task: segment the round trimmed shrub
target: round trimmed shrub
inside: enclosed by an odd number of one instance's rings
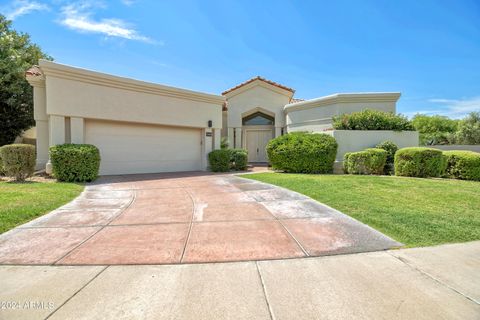
[[[226,172],[230,170],[231,157],[232,155],[230,150],[226,149],[218,149],[220,150],[215,150],[209,153],[208,156],[209,163],[210,167],[210,170],[214,172]]]
[[[346,173],[355,174],[382,174],[383,172],[387,157],[387,151],[380,149],[374,148],[370,148],[363,151],[347,153],[344,158],[344,168]]]
[[[394,156],[396,152],[398,149],[397,145],[391,141],[387,140],[386,140],[376,146],[376,148],[385,150],[387,153],[386,163],[384,169],[384,174],[393,174],[394,170]]]
[[[274,169],[294,173],[332,173],[338,145],[336,141],[331,135],[323,134],[300,132],[293,132],[270,140],[266,149],[269,161]]]
[[[451,151],[444,151],[443,153],[446,158],[447,165],[446,172],[446,176],[453,178],[467,180],[473,180],[480,181],[480,153],[469,151],[453,150]]]
[[[94,181],[98,176],[99,168],[101,159],[99,149],[93,145],[85,144],[64,144],[50,147],[50,158],[52,165],[53,176],[59,181],[74,182],[87,182]]]
[[[247,167],[248,158],[248,154],[247,150],[243,149],[232,149],[230,150],[231,154],[231,165],[234,170],[245,170]]]
[[[417,147],[411,147],[398,150],[395,154],[394,162],[395,170],[395,175],[399,176],[422,177],[438,177],[444,174],[446,167],[446,160],[441,150],[431,148]]]
[[[19,181],[23,181],[27,178],[33,175],[35,170],[36,156],[35,147],[31,145],[25,144],[12,144],[10,145],[5,145],[0,148],[0,156],[3,168],[5,175],[15,178],[15,180]]]

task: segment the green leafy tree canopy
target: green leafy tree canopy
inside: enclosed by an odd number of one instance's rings
[[[444,144],[448,144],[452,142],[453,135],[457,130],[458,124],[458,120],[449,119],[448,117],[437,115],[430,116],[421,114],[418,114],[413,117],[412,122],[415,128],[420,134],[420,143],[424,145]]]
[[[31,43],[29,35],[24,33],[20,33],[12,29],[11,22],[0,14],[0,146],[12,143],[21,132],[28,129],[34,125],[33,112],[33,91],[31,87],[25,79],[25,71],[33,65],[38,64],[38,60],[42,58],[52,60],[52,58],[41,51],[40,47],[35,44]]]
[[[459,142],[463,144],[480,144],[480,112],[471,112],[470,114],[460,121],[458,128],[458,132],[456,133],[456,137]]]

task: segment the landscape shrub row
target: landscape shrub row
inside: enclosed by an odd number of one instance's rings
[[[363,151],[348,153],[345,154],[344,159],[344,169],[345,173],[356,174],[368,174],[366,175],[374,174],[379,175],[384,173],[384,168],[386,163],[387,157],[387,151],[377,148],[369,148]]]
[[[399,176],[420,177],[439,177],[444,174],[446,167],[446,160],[441,150],[431,148],[419,147],[411,147],[409,148],[405,148],[398,150],[395,154],[395,158],[394,162],[395,166],[395,175]]]
[[[222,149],[218,150],[215,150],[209,153],[208,157],[209,161],[210,170],[214,172],[226,172],[232,170],[245,170],[247,167],[248,155],[247,150],[243,149]]]
[[[415,130],[412,123],[405,116],[396,114],[389,112],[385,112],[377,110],[366,109],[362,111],[341,115],[333,117],[333,128],[339,130],[382,130],[405,131],[413,131]]]
[[[446,171],[445,173],[447,177],[466,180],[471,180],[480,181],[480,153],[469,151],[444,151],[443,153],[446,158]]]
[[[337,151],[338,145],[336,141],[332,136],[325,134],[298,132],[294,132],[271,139],[266,148],[269,161],[273,169],[280,170],[291,173],[332,173],[333,167]]]
[[[377,145],[377,148],[370,148],[362,151],[344,154],[344,172],[351,174],[394,174],[398,176],[419,177],[443,177],[467,180],[473,180],[480,181],[480,153],[469,151],[442,151],[437,149],[421,147],[416,147],[404,148],[397,151],[396,145],[391,142],[387,141]],[[394,170],[388,169],[390,160],[394,165]]]

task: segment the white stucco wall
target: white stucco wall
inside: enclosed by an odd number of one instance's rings
[[[224,122],[224,132],[228,137],[231,146],[238,148],[246,148],[246,128],[242,124],[242,119],[247,116],[257,112],[261,112],[274,118],[274,126],[272,126],[272,137],[279,136],[285,125],[285,120],[284,107],[291,99],[293,92],[279,87],[258,79],[250,82],[224,94],[227,100],[228,111],[227,112],[227,118]]]
[[[124,121],[143,123],[201,128],[207,126],[207,121],[212,120],[213,128],[222,128],[222,114],[221,110],[224,98],[220,96],[206,94],[118,77],[81,69],[69,67],[41,60],[40,65],[46,76],[47,114],[96,119]]]
[[[284,127],[285,125],[284,106],[291,100],[292,93],[281,89],[275,90],[272,85],[264,84],[259,81],[253,85],[248,85],[248,87],[239,89],[240,91],[230,95],[226,95],[228,103],[228,118],[227,122],[229,127],[242,127],[242,118],[250,111],[256,108],[259,108],[268,111],[267,114],[271,113],[275,118],[275,127]]]
[[[338,115],[360,111],[366,109],[372,109],[389,112],[396,112],[396,103],[401,94],[398,93],[360,93],[356,94],[337,94],[333,95],[286,105],[284,109],[286,114],[286,124],[288,132],[301,131],[310,131],[317,132],[332,128],[332,117]]]
[[[363,150],[367,148],[371,148],[384,141],[389,140],[396,144],[400,148],[418,146],[418,132],[414,131],[400,131],[402,132],[377,130],[368,131],[358,130],[335,130],[329,131],[322,132],[332,136],[336,139],[338,146],[336,161],[342,161],[346,152],[354,152]]]
[[[91,136],[100,130],[87,132],[86,121],[106,120],[110,123],[117,123],[119,130],[124,131],[125,135],[120,132],[116,133],[117,140],[113,139],[109,147],[109,140],[101,139],[103,151],[114,149],[138,150],[134,153],[138,161],[130,167],[121,167],[113,171],[103,167],[102,173],[161,172],[156,170],[174,171],[177,163],[179,170],[207,169],[207,154],[214,148],[219,147],[219,143],[212,138],[219,135],[222,125],[222,107],[225,97],[124,78],[40,60],[40,66],[27,71],[27,79],[34,88],[34,110],[37,132],[37,164],[43,167],[48,160],[48,146],[69,142],[78,143],[86,143],[98,141]],[[138,137],[136,141],[127,139],[132,133],[144,131],[145,125],[153,125],[152,134]],[[149,148],[145,146],[144,140],[152,139],[154,135],[153,140],[167,145],[171,144],[172,148]],[[170,166],[154,166],[150,164],[161,155],[163,162]],[[196,164],[182,165],[177,159],[182,159],[183,163],[189,159]],[[145,148],[143,153],[138,151],[139,144]],[[185,133],[189,130],[194,130],[193,136]],[[208,127],[208,121],[212,121],[212,128]],[[143,163],[147,164],[143,168],[137,167]],[[47,162],[47,172],[51,168]],[[176,143],[179,147],[173,148]]]

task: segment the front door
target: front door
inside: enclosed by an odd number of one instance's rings
[[[268,143],[272,138],[272,130],[246,130],[246,145],[248,153],[248,162],[267,162],[267,155],[265,150]]]

